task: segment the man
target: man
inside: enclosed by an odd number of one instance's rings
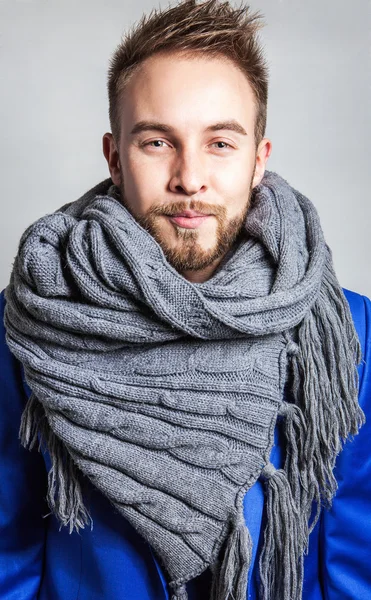
[[[2,473],[1,598],[78,599],[241,599],[261,597],[265,600],[369,598],[371,589],[368,571],[370,472],[367,444],[370,378],[366,321],[371,315],[370,299],[340,288],[314,205],[280,176],[265,169],[273,145],[265,136],[268,74],[256,36],[260,16],[213,0],[200,4],[190,0],[146,17],[123,41],[112,58],[108,82],[112,133],[103,135],[103,150],[111,175],[81,197],[33,223],[22,235],[9,284],[1,296],[4,307],[4,340],[2,344]]]

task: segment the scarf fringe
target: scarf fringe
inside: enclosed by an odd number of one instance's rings
[[[77,532],[90,522],[93,530],[93,521],[83,502],[82,490],[79,478],[79,472],[67,450],[51,429],[43,406],[32,393],[22,414],[19,435],[22,446],[31,450],[36,445],[39,431],[40,439],[38,451],[42,449],[43,443],[50,455],[52,466],[48,473],[48,483],[47,502],[51,510],[60,522],[60,529],[64,526],[69,527],[69,534],[75,529]]]
[[[365,421],[365,416],[358,403],[358,389],[359,377],[357,369],[362,357],[361,346],[353,321],[349,306],[332,269],[331,262],[327,261],[325,265],[323,281],[319,296],[307,314],[298,330],[298,341],[292,355],[291,365],[292,375],[292,385],[291,390],[296,408],[290,408],[291,413],[286,421],[286,434],[288,445],[285,469],[288,473],[290,481],[295,481],[294,471],[300,470],[300,478],[305,491],[301,493],[301,504],[308,513],[313,499],[329,508],[338,486],[333,472],[337,455],[342,449],[343,444],[349,437],[358,433],[359,428]],[[293,493],[297,500],[299,494],[293,485]]]
[[[227,540],[222,563],[217,563],[212,569],[213,573],[212,586],[210,600],[246,600],[248,578],[248,574],[251,563],[252,553],[252,541],[249,530],[246,526],[243,513],[243,506],[242,503],[237,515],[237,520],[233,529]]]
[[[277,469],[269,462],[262,470],[261,477],[266,483],[267,500],[266,504],[267,516],[267,523],[264,533],[264,542],[259,562],[261,586],[260,591],[262,600],[300,600],[302,596],[303,568],[303,554],[306,549],[307,540],[306,531],[306,517],[299,511],[292,494],[290,485],[286,473],[283,469]]]
[[[287,402],[283,402],[279,411],[279,415],[285,418],[283,422],[287,446],[287,450],[284,467],[295,503],[299,510],[304,512],[305,516],[305,535],[308,536],[315,526],[320,516],[321,504],[320,488],[318,482],[315,477],[311,465],[305,464],[304,446],[307,434],[307,427],[302,410],[297,406]],[[316,511],[312,518],[312,522],[309,524],[313,510],[313,502],[315,502]]]
[[[324,275],[319,295],[297,330],[298,336],[297,343],[287,335],[287,353],[290,357],[292,403],[283,401],[279,413],[283,418],[284,431],[287,443],[284,468],[276,470],[269,462],[262,471],[262,478],[266,480],[267,492],[267,523],[264,534],[264,543],[260,559],[261,600],[300,600],[302,596],[304,554],[308,551],[309,535],[318,521],[322,505],[329,509],[337,489],[337,483],[333,472],[337,456],[346,440],[356,434],[365,421],[365,416],[358,403],[359,374],[357,368],[362,358],[361,347],[349,306],[332,268],[331,251],[327,246],[329,256],[324,268]],[[286,565],[283,573],[281,566]]]

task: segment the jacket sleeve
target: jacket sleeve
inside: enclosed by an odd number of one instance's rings
[[[337,460],[335,472],[339,487],[331,509],[323,512],[321,527],[322,553],[322,576],[324,596],[326,600],[370,600],[371,596],[371,430],[371,302],[369,298],[357,294],[358,298],[353,300],[364,304],[355,311],[355,323],[358,331],[363,333],[362,347],[363,353],[363,360],[359,368],[360,377],[359,386],[359,401],[366,417],[366,422],[352,440],[347,441]]]
[[[49,512],[46,502],[47,474],[43,458],[35,446],[30,452],[21,446],[18,436],[21,416],[27,397],[23,384],[21,365],[11,353],[5,341],[5,330],[3,320],[5,300],[3,291],[0,295],[0,311],[1,315],[0,332],[0,596],[1,600],[36,600],[42,575],[46,520],[42,517]]]

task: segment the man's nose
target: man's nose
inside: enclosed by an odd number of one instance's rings
[[[187,152],[179,156],[177,161],[174,166],[170,182],[170,189],[174,192],[179,192],[191,196],[206,191],[207,187],[207,174],[204,162],[198,153],[194,152]]]

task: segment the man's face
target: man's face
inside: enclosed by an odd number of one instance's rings
[[[146,60],[127,85],[121,101],[121,137],[116,157],[105,155],[110,165],[112,179],[120,189],[123,203],[141,225],[148,230],[161,246],[167,259],[179,272],[200,271],[213,265],[217,265],[236,239],[242,228],[249,205],[252,188],[260,182],[265,170],[260,167],[254,177],[255,168],[258,163],[254,138],[255,110],[253,92],[245,76],[230,61],[207,57],[187,58],[178,54],[154,56]]]

